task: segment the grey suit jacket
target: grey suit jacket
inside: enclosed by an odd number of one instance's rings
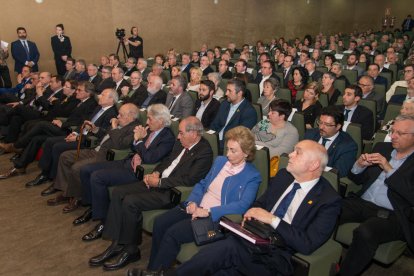
[[[191,115],[194,108],[194,103],[191,97],[186,90],[175,101],[172,106],[170,110],[171,115],[178,118],[185,118]],[[173,95],[169,93],[168,93],[166,101],[166,105],[169,109],[173,99]]]
[[[377,105],[376,106],[377,116],[381,113],[384,106],[384,104],[385,98],[379,94],[374,91],[372,91],[368,96],[363,99],[372,100],[376,101]]]

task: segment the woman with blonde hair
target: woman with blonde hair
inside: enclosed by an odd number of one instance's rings
[[[190,70],[190,80],[187,86],[187,91],[194,91],[198,92],[199,90],[201,80],[203,72],[202,71],[199,67],[192,67]]]
[[[297,111],[302,112],[304,116],[306,128],[308,129],[313,128],[314,123],[316,119],[319,115],[323,106],[318,102],[318,98],[320,91],[320,85],[316,82],[311,82],[306,85],[302,98],[302,99],[296,101],[293,107],[297,109]]]

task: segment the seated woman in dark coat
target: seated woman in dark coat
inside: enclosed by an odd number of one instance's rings
[[[306,85],[304,93],[302,99],[296,101],[293,107],[297,109],[298,111],[303,113],[305,121],[306,128],[308,129],[313,128],[314,123],[316,119],[319,115],[323,106],[318,102],[318,98],[320,91],[319,84],[316,82],[312,82]]]

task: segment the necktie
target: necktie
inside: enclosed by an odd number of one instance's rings
[[[331,140],[327,138],[322,138],[322,144],[325,148],[327,142],[328,142]]]
[[[155,135],[155,132],[151,132],[145,143],[145,147],[148,148],[150,145],[154,135]]]
[[[28,61],[30,58],[29,53],[29,49],[27,45],[26,41],[23,41],[23,45],[26,52],[27,58]]]
[[[94,123],[98,120],[100,116],[104,113],[104,109],[103,108],[101,109],[100,110],[97,114],[96,112],[95,116],[92,118],[91,122]]]
[[[170,112],[171,110],[171,109],[174,103],[176,98],[174,97],[173,97],[169,107]]]
[[[289,193],[285,195],[285,196],[282,200],[274,213],[274,215],[275,215],[281,219],[284,217],[295,195],[297,190],[301,188],[299,183],[294,183],[293,187]]]
[[[351,111],[352,110],[346,109],[345,108],[344,120],[347,121],[348,121],[349,114]]]

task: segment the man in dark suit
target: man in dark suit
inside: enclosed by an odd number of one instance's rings
[[[218,72],[220,75],[222,79],[231,79],[233,76],[232,72],[229,71],[229,62],[226,60],[220,60],[219,63],[218,68]]]
[[[25,65],[31,66],[32,72],[38,72],[38,63],[40,55],[37,47],[35,43],[27,40],[27,36],[26,29],[22,27],[17,27],[17,34],[19,39],[11,43],[11,52],[13,57],[15,61],[15,66],[14,71],[21,74],[22,67]]]
[[[142,75],[142,79],[143,81],[147,81],[148,74],[149,74],[151,70],[148,68],[147,67],[147,63],[146,59],[142,58],[139,58],[137,62],[137,66],[136,66],[138,70],[141,74]]]
[[[257,220],[274,228],[270,235],[278,239],[273,246],[263,247],[254,245],[240,237],[232,235],[223,240],[205,246],[187,262],[178,267],[175,271],[167,271],[163,274],[155,272],[151,275],[213,275],[217,274],[236,275],[292,275],[294,271],[290,260],[292,255],[297,252],[307,255],[313,252],[329,239],[334,229],[340,210],[340,203],[341,199],[326,179],[321,176],[328,159],[326,151],[322,146],[312,141],[302,141],[296,145],[295,150],[289,156],[289,163],[286,169],[279,171],[275,178],[271,179],[267,190],[244,215],[244,220]],[[131,273],[127,275],[140,275]]]
[[[140,252],[137,246],[141,243],[142,237],[142,211],[164,208],[169,208],[172,206],[170,196],[171,188],[178,186],[192,186],[203,178],[207,173],[211,167],[213,156],[211,148],[208,142],[202,137],[203,127],[200,121],[194,117],[188,117],[180,122],[178,139],[181,140],[176,143],[170,156],[164,160],[155,168],[153,173],[145,175],[143,181],[117,187],[113,190],[112,197],[104,230],[103,237],[113,241],[111,245],[102,253],[90,259],[88,263],[92,266],[98,266],[103,265],[105,270],[115,270],[121,268],[130,263],[140,259]]]
[[[305,139],[313,140],[324,146],[328,152],[329,160],[327,165],[338,170],[339,177],[345,177],[349,172],[356,157],[357,151],[357,145],[349,134],[342,131],[342,128],[344,120],[344,115],[336,106],[329,106],[322,109],[320,117],[318,121],[319,127],[317,128],[308,130],[305,134]]]
[[[72,195],[82,196],[82,202],[93,206],[81,216],[74,221],[74,225],[82,224],[92,218],[100,221],[92,230],[82,237],[83,241],[90,241],[101,237],[110,201],[109,196],[107,191],[109,186],[116,186],[131,183],[137,180],[135,173],[138,165],[145,164],[154,164],[160,162],[169,155],[174,145],[176,139],[169,126],[171,122],[168,110],[163,104],[154,104],[148,110],[148,127],[138,126],[134,129],[133,142],[132,148],[133,152],[128,158],[119,161],[90,164],[80,167],[80,173],[81,185],[79,188],[73,187],[73,183],[70,183],[67,194]]]
[[[115,85],[114,89],[117,91],[118,95],[122,95],[122,88],[126,86],[127,87],[128,87],[129,89],[130,85],[124,78],[124,72],[122,68],[118,67],[114,68],[113,68],[111,72],[112,79],[115,84]]]
[[[384,68],[385,62],[385,56],[383,54],[379,54],[374,57],[374,63],[378,65],[380,69],[380,73],[383,72],[389,72],[393,77],[393,71],[385,67]]]
[[[414,21],[411,16],[411,14],[409,14],[404,20],[401,26],[402,26],[402,30],[403,32],[407,32],[411,31],[414,27]]]
[[[87,72],[89,79],[88,81],[92,83],[95,87],[95,88],[101,83],[102,79],[102,78],[98,73],[98,66],[94,64],[88,64],[87,68]]]
[[[129,57],[126,62],[125,65],[125,69],[124,76],[129,77],[130,77],[132,72],[137,71],[136,64],[137,63],[135,58],[133,57]]]
[[[203,80],[200,84],[200,88],[198,94],[198,98],[195,103],[195,108],[193,114],[195,116],[200,120],[204,127],[204,128],[209,129],[211,124],[215,117],[220,107],[220,102],[216,99],[213,96],[215,92],[215,85],[212,81],[208,80]]]
[[[374,133],[374,121],[375,119],[373,113],[369,109],[364,106],[358,104],[362,96],[362,91],[360,87],[356,85],[350,85],[345,89],[343,97],[343,105],[339,105],[340,111],[344,113],[344,121],[360,124],[361,128],[362,139],[371,140]]]
[[[292,66],[294,62],[294,60],[293,56],[289,55],[286,55],[284,58],[283,67],[283,71],[282,69],[283,75],[283,79],[284,87],[287,87],[287,84],[289,80],[289,76],[291,75],[293,69]]]
[[[111,66],[104,66],[101,71],[102,79],[101,81],[95,88],[96,93],[99,94],[104,90],[108,88],[114,88],[116,85],[111,76],[112,68]]]
[[[359,79],[358,84],[362,90],[363,95],[362,98],[365,99],[370,100],[374,100],[376,103],[376,107],[377,115],[382,114],[385,104],[385,95],[382,95],[378,93],[374,90],[374,81],[372,77],[368,76],[363,76]]]
[[[227,100],[222,102],[219,109],[218,113],[213,121],[210,126],[212,130],[219,132],[220,145],[221,151],[224,147],[224,136],[226,131],[236,126],[242,125],[250,129],[256,124],[257,120],[257,115],[255,110],[251,103],[245,99],[246,88],[244,83],[240,80],[235,79],[229,81],[227,85],[227,90],[226,92]]]
[[[414,246],[414,208],[414,194],[413,190],[414,176],[413,170],[414,162],[414,116],[397,116],[391,130],[391,143],[378,143],[375,147],[372,154],[362,154],[352,168],[349,178],[357,184],[362,185],[362,189],[356,194],[351,195],[343,201],[342,212],[339,223],[357,222],[361,223],[353,232],[353,239],[339,270],[341,275],[360,275],[369,264],[374,256],[377,249],[380,244],[397,240],[406,241],[412,250]]]
[[[18,102],[20,97],[24,94],[24,92],[26,84],[30,84],[31,83],[31,79],[30,75],[31,73],[31,69],[30,67],[25,65],[22,69],[22,72],[20,76],[20,81],[18,80],[19,83],[14,87],[5,88],[5,87],[0,88],[0,104],[6,104],[12,102]]]
[[[125,86],[125,87],[122,88],[122,96],[121,94],[120,100],[124,103],[133,103],[138,106],[137,101],[140,97],[147,95],[147,90],[146,86],[142,83],[142,77],[141,73],[137,70],[132,73],[130,77],[130,84],[131,84],[129,88]]]
[[[252,83],[254,82],[254,78],[253,78],[252,74],[248,73],[247,70],[247,63],[245,60],[241,59],[239,59],[235,64],[234,69],[235,67],[235,74],[241,74],[245,75],[248,81],[248,83]],[[247,86],[247,83],[246,84]]]
[[[203,76],[207,76],[210,73],[215,71],[210,67],[210,62],[207,56],[202,56],[200,59],[200,68],[202,71],[203,72]]]
[[[68,135],[71,131],[70,127],[81,125],[86,119],[90,117],[97,104],[94,98],[93,99],[94,88],[92,84],[88,82],[83,82],[78,85],[76,96],[82,102],[80,102],[77,108],[76,107],[65,122],[58,119],[55,119],[51,122],[44,121],[39,123],[25,134],[18,139],[14,144],[0,144],[0,146],[7,152],[23,153],[19,156],[21,157],[13,161],[14,165],[9,171],[0,175],[2,179],[25,173],[25,168],[29,163],[33,161],[39,148],[48,137],[57,136],[63,136]]]
[[[165,104],[168,108],[170,110],[170,114],[177,118],[183,119],[191,115],[194,109],[194,103],[192,98],[185,89],[187,86],[187,82],[184,77],[180,76],[175,76],[170,82],[170,89]]]
[[[74,80],[76,76],[76,70],[75,68],[76,60],[70,57],[68,57],[66,61],[65,66],[66,71],[63,76],[64,80]]]
[[[255,81],[259,86],[260,94],[264,93],[263,92],[264,81],[268,79],[272,78],[280,82],[280,78],[274,73],[274,64],[272,61],[268,60],[267,61],[263,61],[261,67],[261,72],[257,74]]]
[[[190,69],[194,66],[189,62],[191,61],[189,53],[183,53],[181,63],[182,61],[181,67],[181,71],[182,73],[186,73],[187,77],[187,81],[189,81],[191,76],[190,73]]]
[[[305,68],[308,72],[309,75],[312,79],[312,81],[316,81],[317,82],[321,81],[323,74],[323,73],[317,70],[316,69],[316,65],[315,61],[309,59],[305,61]]]
[[[384,85],[387,90],[388,88],[388,82],[386,78],[379,75],[380,73],[380,69],[379,65],[375,64],[371,64],[368,66],[367,75],[373,78],[374,82],[374,84],[377,84]]]
[[[140,97],[137,98],[135,102],[140,108],[146,108],[151,105],[156,103],[160,103],[165,104],[167,96],[166,92],[161,89],[163,82],[161,77],[153,75],[149,75],[148,80],[147,93],[140,94]]]

